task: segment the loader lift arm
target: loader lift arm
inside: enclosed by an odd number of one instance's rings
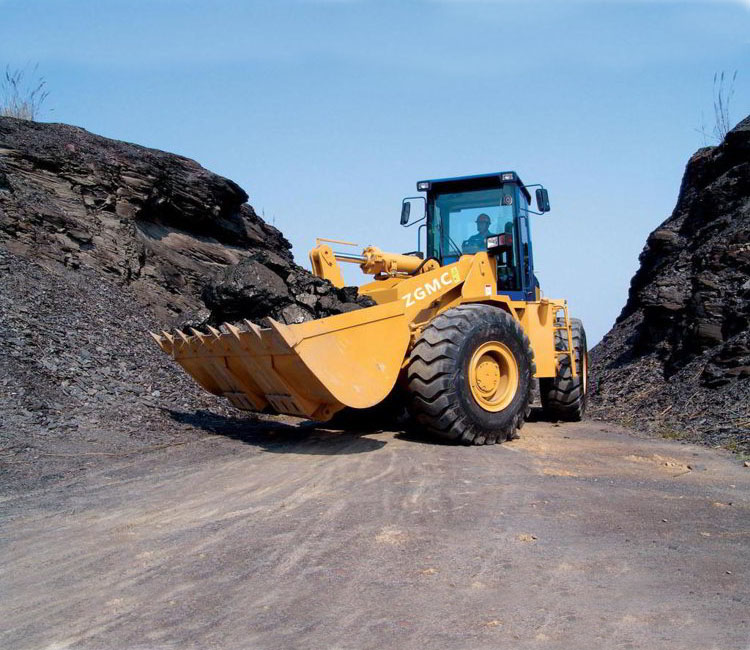
[[[309,254],[313,274],[332,283],[335,287],[340,288],[344,286],[344,282],[338,262],[357,263],[365,274],[377,276],[381,279],[388,277],[406,277],[421,272],[426,272],[439,266],[436,260],[425,260],[415,255],[391,253],[384,252],[375,246],[368,246],[359,254],[332,250],[328,243],[350,246],[358,246],[350,242],[321,238],[317,238],[316,247],[311,250]]]

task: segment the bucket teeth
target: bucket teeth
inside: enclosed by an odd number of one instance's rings
[[[163,329],[162,334],[167,340],[168,340],[170,344],[174,344],[174,338],[170,333]]]
[[[149,331],[150,336],[153,338],[163,351],[167,353],[171,353],[172,347],[166,339],[159,335]]]
[[[184,343],[189,343],[189,339],[185,333],[178,329],[176,331],[178,337],[181,338]]]
[[[237,327],[227,323],[226,326],[227,328],[233,336],[239,340],[240,338],[241,331]]]
[[[221,334],[222,333],[218,330],[210,326],[207,326],[212,335],[217,338],[220,338]]]
[[[261,331],[259,326],[247,319],[244,319],[244,322],[249,331],[253,333],[256,337],[260,338],[261,334],[260,333]]]
[[[191,327],[190,330],[194,336],[198,337],[202,344],[208,336],[203,333],[202,333],[194,328]]]
[[[299,340],[287,326],[267,316],[266,320],[268,323],[270,328],[274,330],[279,337],[291,348],[295,347],[299,341]]]

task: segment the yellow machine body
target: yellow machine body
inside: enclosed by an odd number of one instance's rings
[[[506,311],[519,321],[531,343],[538,377],[554,377],[560,356],[572,353],[555,349],[555,330],[567,330],[569,351],[573,349],[566,301],[541,298],[532,302],[514,301],[497,292],[496,266],[486,252],[463,256],[456,262],[446,266],[414,256],[385,253],[374,247],[365,248],[360,255],[334,254],[330,247],[319,242],[310,255],[314,273],[338,286],[344,286],[338,261],[358,262],[363,271],[376,275],[374,281],[359,287],[359,294],[371,297],[377,305],[309,322],[287,325],[266,318],[266,328],[247,321],[241,326],[227,324],[205,333],[199,331],[152,334],[157,343],[208,392],[226,397],[235,407],[258,411],[265,410],[325,421],[344,407],[365,408],[379,403],[390,393],[408,362],[410,351],[425,326],[443,311],[467,303],[486,303]]]

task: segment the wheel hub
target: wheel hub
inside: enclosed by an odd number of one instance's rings
[[[472,356],[469,366],[469,379],[471,391],[476,402],[484,409],[491,412],[497,412],[503,410],[511,403],[517,392],[519,383],[519,375],[518,364],[512,351],[503,343],[496,341],[490,341],[479,346]]]
[[[480,391],[485,394],[494,392],[496,390],[501,378],[499,365],[496,360],[489,355],[483,355],[478,364],[476,373],[477,385]]]

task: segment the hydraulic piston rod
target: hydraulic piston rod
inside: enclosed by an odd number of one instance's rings
[[[356,254],[338,251],[334,251],[333,254],[336,260],[344,262],[361,264],[367,260],[366,256]]]

